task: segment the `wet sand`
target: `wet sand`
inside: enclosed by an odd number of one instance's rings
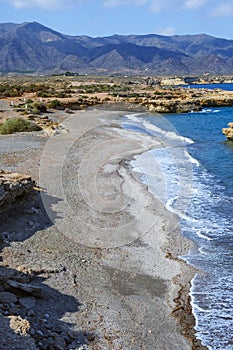
[[[38,209],[30,214],[27,206],[31,203],[24,198],[22,205],[14,207],[14,216],[3,211],[0,226],[1,232],[8,232],[10,243],[2,249],[3,263],[12,269],[35,270],[43,280],[42,289],[50,288],[50,295],[58,293],[63,296],[63,304],[56,298],[55,305],[51,305],[51,298],[45,298],[35,305],[35,313],[51,309],[55,324],[62,321],[63,330],[69,328],[82,334],[88,344],[82,347],[81,338],[64,349],[145,349],[172,350],[205,349],[194,338],[194,322],[189,303],[189,284],[196,271],[184,263],[179,257],[187,252],[191,243],[181,237],[178,219],[166,209],[162,203],[151,196],[146,188],[139,180],[138,174],[133,173],[129,162],[134,156],[152,148],[161,147],[160,143],[152,137],[120,128],[121,117],[125,112],[100,110],[89,110],[77,112],[63,121],[63,129],[49,138],[41,132],[28,136],[24,134],[0,137],[1,147],[1,168],[32,175],[42,189],[39,202],[37,195],[31,199]],[[79,309],[69,310],[64,302],[66,296],[75,300],[80,304]],[[20,150],[15,148],[18,143]]]

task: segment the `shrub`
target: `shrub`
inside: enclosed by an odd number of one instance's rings
[[[62,107],[62,103],[57,99],[53,100],[51,100],[48,104],[49,108],[56,109],[56,108],[60,109]]]
[[[11,119],[7,119],[4,123],[0,125],[0,134],[11,134],[17,132],[28,132],[41,130],[41,127],[34,123],[21,118],[9,118]]]
[[[36,102],[36,101],[34,102],[30,105],[27,107],[33,112],[31,113],[38,114],[43,113],[47,111],[47,108],[45,104],[41,102]]]

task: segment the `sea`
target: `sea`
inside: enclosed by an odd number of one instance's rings
[[[192,281],[190,293],[193,312],[196,320],[195,330],[197,338],[209,349],[233,350],[233,204],[233,141],[227,140],[220,130],[230,122],[233,122],[233,107],[225,107],[223,108],[205,108],[201,111],[181,114],[170,114],[164,115],[152,113],[129,115],[125,117],[123,124],[125,128],[156,137],[162,142],[162,147],[144,153],[135,157],[132,163],[134,170],[140,173],[143,182],[147,184],[149,191],[166,205],[167,209],[178,215],[182,234],[193,242],[190,252],[181,257],[188,263],[196,267],[198,271]],[[205,85],[204,88],[220,88],[233,89],[233,84],[220,85],[211,86]]]

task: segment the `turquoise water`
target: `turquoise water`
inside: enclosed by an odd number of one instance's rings
[[[141,172],[143,181],[149,184],[149,190],[163,201],[168,209],[176,213],[180,218],[180,224],[183,235],[194,241],[194,247],[188,255],[182,258],[199,269],[203,272],[196,275],[192,283],[191,293],[193,310],[196,320],[196,336],[210,349],[233,349],[233,228],[232,202],[233,196],[233,142],[226,139],[221,130],[229,122],[233,122],[233,108],[210,108],[196,113],[178,114],[162,116],[157,116],[150,114],[130,116],[124,123],[124,127],[154,136],[163,142],[163,148],[150,151],[136,158],[132,163],[136,170]]]

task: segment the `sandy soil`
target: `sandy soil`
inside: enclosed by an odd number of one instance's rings
[[[124,112],[95,110],[77,112],[66,118],[62,114],[63,128],[49,138],[42,132],[0,137],[1,168],[31,175],[42,189],[20,199],[10,208],[2,209],[0,213],[0,231],[7,238],[2,246],[1,278],[20,272],[24,276],[33,275],[33,282],[42,289],[42,298],[35,298],[35,304],[29,311],[22,307],[17,310],[19,315],[30,322],[31,328],[26,337],[12,331],[9,320],[13,312],[7,309],[8,316],[0,306],[0,315],[4,323],[4,332],[0,331],[0,340],[4,349],[104,349],[188,350],[204,348],[193,338],[193,319],[190,309],[188,293],[190,280],[195,272],[178,258],[189,249],[190,243],[181,237],[177,218],[167,211],[159,200],[154,200],[132,171],[128,162],[133,156],[151,148],[160,147],[160,143],[153,138],[122,129],[119,123]]]

